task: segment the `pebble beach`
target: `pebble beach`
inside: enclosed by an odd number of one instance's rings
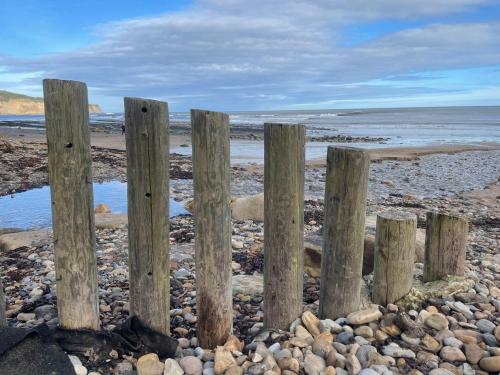
[[[371,305],[370,292],[373,275],[366,246],[363,282],[363,304],[358,311],[336,320],[318,318],[319,291],[318,262],[311,257],[305,259],[303,314],[285,331],[263,330],[263,222],[255,218],[262,213],[257,209],[246,213],[244,204],[240,216],[232,222],[233,272],[233,334],[224,345],[212,350],[199,347],[196,335],[197,324],[193,218],[188,215],[173,217],[170,222],[171,308],[171,335],[179,341],[175,358],[160,358],[154,353],[110,353],[105,359],[72,354],[71,359],[78,374],[253,375],[418,374],[494,374],[500,372],[500,146],[493,144],[482,144],[403,153],[398,157],[391,157],[392,150],[378,150],[373,154],[369,174],[367,223],[382,211],[397,210],[414,213],[418,219],[418,230],[425,234],[425,215],[429,210],[459,214],[468,220],[470,228],[468,239],[465,277],[451,278],[422,289],[423,254],[416,253],[412,298],[385,306]],[[53,327],[58,324],[52,235],[50,229],[38,228],[36,236],[30,231],[19,232],[14,228],[2,228],[0,234],[0,266],[6,297],[9,326],[30,327],[43,323]],[[129,317],[127,224],[125,216],[109,213],[104,206],[96,220],[100,318],[103,330],[112,330]],[[23,130],[23,138],[16,130],[0,131],[0,197],[47,185],[47,152],[43,134]],[[317,252],[321,245],[325,173],[324,160],[308,161],[306,167],[304,237],[309,252]],[[102,134],[97,132],[93,134],[93,173],[95,181],[126,181],[126,161],[123,141],[118,134]],[[231,193],[240,202],[263,192],[263,167],[258,163],[232,164]],[[190,155],[171,154],[170,179],[171,198],[188,206],[192,196],[192,168]],[[171,139],[171,149],[181,146],[190,137],[181,132]],[[373,228],[368,223],[365,236],[373,236]],[[239,133],[234,138],[248,137]]]

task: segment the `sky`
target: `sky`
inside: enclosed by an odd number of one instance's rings
[[[89,102],[100,104],[105,112],[123,112],[123,96],[143,97],[167,101],[171,111],[184,111],[195,108],[223,111],[254,110],[356,108],[481,105],[500,105],[500,0],[233,0],[153,0],[140,2],[136,0],[23,0],[22,2],[0,1],[0,89],[42,97],[42,79],[55,78],[85,81],[89,87]]]

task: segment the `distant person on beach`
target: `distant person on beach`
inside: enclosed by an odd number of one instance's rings
[[[122,125],[121,127],[122,135],[126,134],[125,133],[125,125]]]

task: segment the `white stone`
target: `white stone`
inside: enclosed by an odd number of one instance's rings
[[[182,375],[185,373],[184,372],[176,360],[170,358],[165,360],[165,362],[164,375]]]

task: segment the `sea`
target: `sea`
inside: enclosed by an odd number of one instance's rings
[[[394,147],[402,147],[490,142],[500,143],[500,106],[494,107],[468,107],[334,110],[238,112],[229,112],[231,125],[239,127],[248,127],[251,132],[258,130],[265,123],[300,123],[305,125],[308,137],[317,137],[343,135],[355,138],[366,137],[362,142],[357,141],[348,143],[310,142],[306,143],[306,159],[324,158],[329,145],[344,145],[367,148]],[[50,225],[50,200],[48,186],[0,198],[0,211],[6,215],[0,215],[0,227],[38,228]],[[231,163],[236,164],[262,163],[264,155],[263,142],[249,139],[232,139],[231,144]],[[95,203],[105,202],[112,207],[114,212],[126,212],[126,184],[115,181],[94,185]],[[44,130],[44,116],[0,116],[0,126]],[[90,122],[111,125],[119,130],[123,121],[123,113],[108,113],[106,114],[91,115]],[[171,123],[185,123],[187,127],[191,119],[189,112],[172,112],[170,116]],[[170,200],[170,212],[172,216],[185,213],[181,204]],[[192,149],[189,144],[184,147],[170,148],[171,152],[189,155]]]
[[[385,109],[307,110],[293,110],[242,112],[228,112],[231,124],[241,127],[257,128],[268,122],[281,123],[299,123],[305,125],[307,136],[315,137],[342,135],[356,138],[361,137],[374,138],[373,142],[366,139],[360,142],[336,143],[334,145],[348,145],[354,147],[372,148],[389,147],[403,147],[490,142],[500,143],[500,106],[469,107],[402,108]],[[232,162],[260,162],[263,157],[263,143],[249,140],[234,140],[231,144]],[[0,116],[0,123],[7,127],[10,121],[17,126],[23,122],[30,126],[44,128],[44,116]],[[91,122],[113,124],[119,127],[123,121],[123,113],[91,114]],[[306,149],[306,160],[326,156],[327,142],[308,142]],[[190,112],[172,112],[170,116],[171,123],[190,123]],[[171,151],[187,155],[191,152],[190,147],[172,149]]]

